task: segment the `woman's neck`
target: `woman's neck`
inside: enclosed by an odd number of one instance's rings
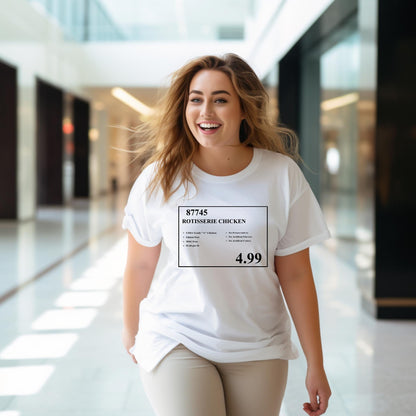
[[[232,146],[213,148],[207,148],[200,146],[193,158],[193,162],[202,170],[212,175],[219,176],[227,176],[235,174],[246,168],[252,160],[253,154],[253,148],[243,145],[238,146]]]

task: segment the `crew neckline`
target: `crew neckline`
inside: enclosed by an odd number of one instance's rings
[[[261,153],[259,148],[253,148],[253,154],[251,160],[247,166],[243,169],[235,174],[223,176],[218,176],[210,174],[200,169],[197,165],[193,164],[192,172],[194,176],[208,182],[225,183],[236,181],[246,177],[252,173],[256,169],[260,162],[261,158]]]

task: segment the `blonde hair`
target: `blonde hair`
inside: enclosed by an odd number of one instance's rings
[[[149,186],[150,194],[157,188],[161,187],[166,202],[180,186],[184,185],[187,193],[189,183],[195,184],[192,177],[192,158],[200,145],[194,138],[187,124],[185,115],[191,81],[197,72],[205,69],[221,71],[229,77],[240,99],[242,111],[245,117],[240,126],[240,141],[246,145],[278,152],[298,160],[297,138],[291,130],[277,125],[277,121],[270,120],[269,103],[269,97],[260,80],[250,66],[241,57],[230,53],[222,57],[212,56],[205,56],[192,60],[173,74],[170,86],[166,93],[159,103],[154,117],[139,126],[136,132],[142,139],[135,151],[138,159],[145,160],[144,167],[156,162],[157,166],[155,175]],[[178,177],[179,181],[174,188],[174,183]]]

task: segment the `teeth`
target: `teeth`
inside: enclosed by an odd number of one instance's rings
[[[201,123],[200,126],[201,128],[208,129],[212,129],[220,127],[220,125],[219,124],[209,123]]]

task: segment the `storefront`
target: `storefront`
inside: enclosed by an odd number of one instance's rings
[[[410,236],[416,231],[416,220],[413,214],[416,204],[415,194],[408,191],[414,186],[405,167],[411,166],[416,143],[414,139],[414,116],[410,116],[411,98],[415,96],[415,61],[413,57],[416,43],[415,31],[408,15],[410,2],[405,1],[397,8],[385,0],[355,1],[333,1],[329,7],[278,63],[278,95],[280,120],[298,133],[304,172],[320,202],[334,239],[329,244],[338,254],[357,268],[363,306],[373,315],[380,318],[415,318],[416,314],[415,260],[411,253],[414,246]]]

